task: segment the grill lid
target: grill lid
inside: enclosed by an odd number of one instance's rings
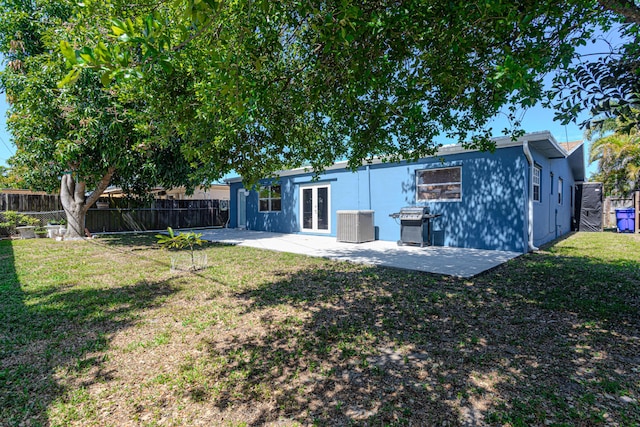
[[[401,208],[400,213],[403,214],[425,214],[429,213],[429,207],[427,206],[411,206],[409,207],[405,207]]]
[[[407,207],[400,208],[400,212],[389,215],[394,218],[398,218],[401,220],[421,220],[425,218],[429,213],[429,207],[425,206],[421,207],[422,206],[411,206]]]

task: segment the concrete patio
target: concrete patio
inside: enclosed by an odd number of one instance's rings
[[[383,241],[375,241],[358,244],[339,242],[333,237],[299,234],[285,234],[224,228],[226,229],[204,229],[198,230],[204,240],[276,251],[293,253],[376,266],[383,266],[468,278],[484,272],[520,255],[522,253],[501,251],[431,246],[422,248],[415,246],[398,246],[395,242]]]

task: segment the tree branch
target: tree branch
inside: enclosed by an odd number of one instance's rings
[[[84,203],[85,199],[85,193],[86,185],[84,181],[79,181],[79,182],[75,184],[74,198],[74,202],[81,205]]]
[[[87,209],[93,205],[99,198],[109,185],[112,178],[115,172],[115,167],[109,167],[106,174],[102,177],[96,188],[90,195],[86,200],[85,205],[85,209]]]
[[[75,187],[75,183],[70,173],[66,173],[62,176],[61,183],[61,190],[60,194],[62,206],[66,208],[72,206],[73,202],[73,196]]]
[[[199,30],[190,36],[172,49],[173,52],[177,52],[185,47],[192,41],[200,36],[207,29],[212,25],[216,17],[212,17],[209,21],[204,24]],[[216,35],[221,30],[221,24],[216,31]]]
[[[602,7],[606,9],[614,12],[626,18],[627,22],[630,23],[640,24],[640,7],[634,3],[636,1],[606,0],[598,0],[598,2]]]

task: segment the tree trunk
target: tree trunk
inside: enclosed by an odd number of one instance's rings
[[[65,173],[61,180],[61,189],[60,194],[61,202],[67,218],[67,229],[64,240],[76,240],[85,238],[85,222],[87,210],[93,205],[108,186],[115,169],[110,167],[107,172],[102,178],[93,193],[87,198],[85,198],[86,185],[84,181],[75,182],[71,172]]]

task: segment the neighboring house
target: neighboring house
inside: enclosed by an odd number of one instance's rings
[[[548,131],[526,134],[515,142],[508,137],[496,138],[496,150],[492,153],[465,149],[458,145],[442,146],[437,155],[414,162],[385,163],[379,160],[361,167],[355,172],[346,169],[346,163],[337,163],[330,167],[316,180],[308,169],[303,168],[280,172],[278,180],[263,180],[258,191],[244,189],[241,178],[230,179],[230,227],[285,233],[306,233],[336,236],[336,210],[374,210],[377,239],[394,241],[400,238],[400,222],[388,216],[406,206],[428,206],[431,213],[442,215],[432,220],[433,244],[446,246],[527,252],[570,231],[572,227],[575,185],[585,179],[584,152],[582,142],[559,144]]]
[[[2,188],[4,189],[0,189],[0,194],[22,195],[35,195],[39,196],[44,195],[50,195],[52,194],[42,191],[34,191],[26,189],[25,189],[24,189]]]
[[[178,187],[167,190],[161,187],[156,187],[151,191],[157,199],[190,200],[229,200],[230,196],[229,189],[229,185],[225,184],[213,184],[207,187],[203,187],[199,186],[194,189],[194,193],[191,195],[186,195],[186,187]],[[103,196],[118,197],[123,197],[124,195],[121,189],[116,187],[106,189]]]
[[[200,200],[204,199],[205,200],[211,199],[212,200],[229,200],[230,196],[230,190],[228,185],[224,184],[214,184],[207,187],[203,187],[199,186],[194,189],[194,193],[191,195],[186,195],[186,187],[179,187],[168,190],[165,193],[162,197],[165,198],[171,198],[177,200],[192,200],[196,199]]]

